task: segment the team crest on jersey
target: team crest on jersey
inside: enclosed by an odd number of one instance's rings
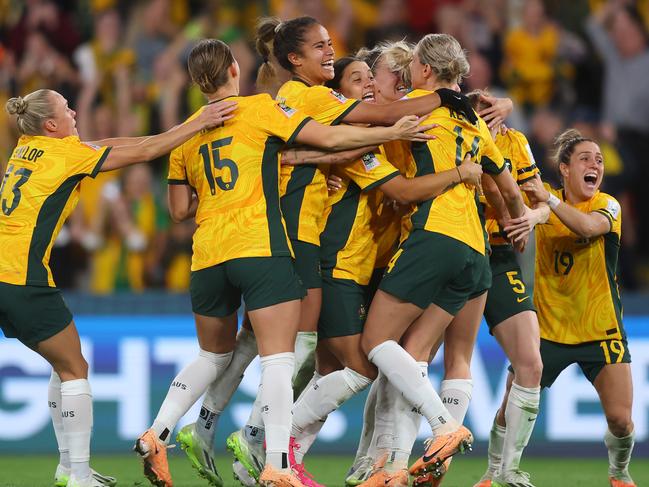
[[[606,210],[610,213],[614,220],[617,220],[620,210],[620,206],[618,202],[612,199],[608,199]]]
[[[373,152],[368,152],[361,157],[361,160],[366,171],[370,172],[381,164]]]
[[[342,94],[334,90],[330,90],[330,94],[335,98],[341,103],[345,103],[347,100],[347,98]]]
[[[296,109],[290,107],[285,104],[285,102],[281,101],[277,104],[277,107],[281,110],[283,114],[289,118],[293,116],[296,112]]]

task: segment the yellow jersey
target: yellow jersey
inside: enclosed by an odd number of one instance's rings
[[[329,165],[306,164],[298,166],[282,166],[280,176],[280,189],[282,210],[286,221],[288,234],[291,239],[298,240],[320,246],[319,236],[323,228],[323,216],[327,194],[326,180],[328,175]],[[346,98],[334,90],[321,85],[309,86],[300,80],[295,79],[287,82],[281,87],[276,97],[277,101],[284,103],[311,117],[317,122],[327,125],[338,125],[345,117],[360,101]]]
[[[482,166],[485,173],[498,174],[505,168],[504,159],[494,142],[485,122],[481,119],[474,125],[467,121],[461,114],[451,111],[444,106],[434,110],[423,123],[439,125],[431,131],[437,138],[429,141],[412,143],[411,148],[417,176],[448,170],[460,165],[467,154],[471,153]],[[466,184],[458,184],[437,197],[418,204],[416,210],[411,217],[412,227],[439,233],[463,242],[481,254],[485,254],[485,242],[484,231],[479,218],[477,192]],[[431,92],[423,90],[415,90],[408,94],[409,98],[424,96]]]
[[[81,142],[77,136],[57,138],[42,136],[21,136],[8,162],[5,176],[0,187],[0,204],[2,208],[0,215],[0,282],[12,284],[56,287],[48,264],[52,246],[64,222],[77,204],[79,197],[79,183],[86,176],[95,177],[109,153],[111,147],[100,147]]]
[[[416,206],[412,204],[394,206],[381,191],[376,191],[372,209],[373,217],[371,223],[371,228],[378,243],[377,256],[374,268],[381,269],[386,267],[394,254],[400,239],[400,235],[408,235],[410,228],[410,216]],[[382,155],[403,175],[409,179],[415,176],[415,165],[411,163],[412,157],[410,150],[410,143],[406,141],[391,141],[379,147]]]
[[[399,175],[399,171],[390,164],[380,152],[369,152],[360,159],[350,164],[336,166],[331,170],[342,179],[342,188],[328,197],[326,202],[324,230],[320,236],[321,242],[321,266],[323,273],[327,273],[335,278],[350,279],[362,285],[367,285],[374,270],[378,247],[378,243],[371,228],[374,206],[377,191],[370,191],[374,188]]]
[[[581,238],[572,232],[552,213],[547,223],[536,227],[536,255],[534,300],[537,310],[542,339],[564,344],[577,344],[594,341],[623,338],[622,310],[616,276],[617,262],[621,233],[621,211],[619,203],[608,194],[597,192],[590,200],[573,206],[584,213],[599,212],[610,221],[611,229],[609,233],[592,239]],[[551,192],[565,202],[563,191],[548,188]]]
[[[197,227],[193,237],[192,271],[213,266],[235,258],[272,256],[292,256],[279,201],[279,153],[286,142],[291,143],[300,130],[311,119],[294,109],[272,100],[270,96],[264,94],[246,97],[228,97],[239,104],[234,117],[218,127],[196,135],[170,153],[168,184],[188,184],[194,189],[199,198],[195,219]],[[199,109],[190,119],[200,114]]]
[[[503,156],[506,166],[511,173],[514,179],[519,185],[540,173],[535,161],[528,142],[524,134],[513,129],[508,129],[505,134],[498,133],[495,140],[496,146]],[[481,196],[481,200],[485,205],[486,230],[489,236],[489,243],[492,245],[510,245],[509,241],[504,233],[498,224],[495,210]]]

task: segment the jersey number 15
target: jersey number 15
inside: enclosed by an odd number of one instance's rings
[[[215,140],[208,144],[201,145],[198,152],[202,156],[205,175],[212,195],[215,195],[217,186],[224,191],[233,190],[239,175],[238,167],[234,161],[230,159],[220,157],[219,149],[232,143],[232,137],[228,137],[221,139]],[[223,177],[225,167],[229,170],[230,176],[227,182]],[[221,171],[221,175],[216,177],[212,174],[212,167]]]

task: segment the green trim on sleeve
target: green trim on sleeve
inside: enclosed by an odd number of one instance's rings
[[[312,117],[305,117],[307,118],[303,119],[294,131],[291,136],[287,139],[286,144],[290,145],[293,144],[295,139],[299,133],[304,127],[308,122],[312,120]]]
[[[379,186],[380,186],[386,182],[400,175],[400,171],[396,170],[395,171],[380,179],[363,188],[362,192],[367,192]]]
[[[357,105],[361,103],[361,100],[357,100],[354,102],[337,117],[330,125],[332,126],[340,124],[344,119]]]
[[[532,175],[523,179],[518,179],[517,182],[520,185],[524,184],[526,182],[531,180],[535,178],[536,175]]]
[[[534,163],[524,168],[518,169],[517,170],[517,174],[520,176],[526,173],[536,171],[534,170],[538,170],[538,168],[536,164]]]
[[[91,178],[95,178],[100,171],[106,159],[112,148],[112,146],[108,146],[103,153],[95,166],[92,171],[89,175]]]
[[[506,168],[506,164],[504,164],[499,168],[496,163],[491,159],[487,156],[482,156],[480,163],[484,171],[489,174],[493,175],[497,175],[501,173]]]
[[[168,186],[169,185],[190,185],[188,179],[167,179]]]
[[[603,215],[609,220],[610,226],[609,233],[613,230],[614,220],[613,216],[612,216],[606,209],[602,208],[593,211]]]

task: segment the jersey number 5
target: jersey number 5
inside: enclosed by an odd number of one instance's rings
[[[13,196],[10,206],[8,197],[2,198],[2,210],[4,214],[8,216],[16,209],[20,202],[22,194],[21,195],[20,187],[26,183],[31,175],[33,171],[26,168],[18,168],[14,174],[20,178],[14,183],[12,190]],[[13,170],[14,166],[12,165],[8,167],[8,168],[1,186],[0,187],[0,197],[3,193],[5,185],[9,177]]]
[[[225,158],[220,158],[219,148],[232,144],[232,137],[228,137],[213,141],[209,144],[204,144],[200,146],[199,153],[202,157],[206,179],[210,187],[211,194],[215,195],[217,186],[224,191],[228,191],[233,189],[239,176],[238,168],[236,164],[233,160]],[[221,171],[221,176],[214,177],[212,172],[212,166]],[[229,172],[229,177],[227,182],[223,177],[225,167]]]

